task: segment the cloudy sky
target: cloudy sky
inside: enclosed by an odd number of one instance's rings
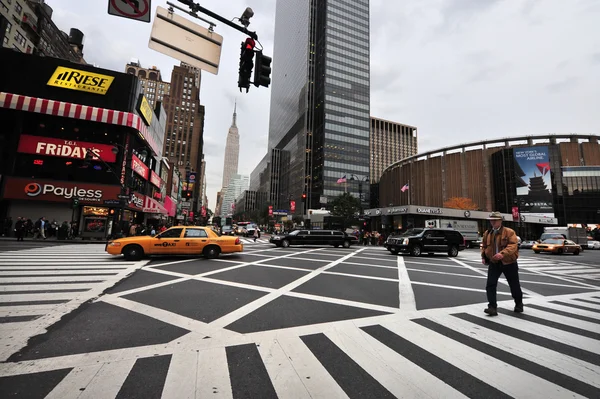
[[[419,134],[419,151],[431,150],[443,146],[480,140],[526,134],[565,133],[600,133],[600,0],[407,0],[403,1],[371,0],[371,114],[377,117],[417,126]],[[225,140],[231,121],[234,99],[238,101],[238,125],[240,133],[240,173],[249,174],[266,152],[269,114],[269,89],[251,87],[250,93],[240,93],[236,86],[240,42],[245,39],[244,35],[218,23],[215,31],[224,37],[219,75],[203,74],[200,100],[206,107],[204,148],[207,170],[209,208],[214,209],[216,194],[221,185]],[[107,15],[108,0],[81,1],[69,0],[45,0],[54,10],[54,20],[61,29],[78,28],[86,35],[84,53],[87,61],[101,67],[121,71],[132,58],[138,58],[144,67],[158,66],[165,80],[169,80],[172,67],[179,62],[147,48],[151,25]],[[266,54],[272,54],[276,0],[203,0],[201,5],[230,19],[241,15],[246,6],[252,7],[255,13],[249,28],[257,32]],[[153,11],[157,6],[167,7],[166,0],[152,0]],[[273,58],[273,68],[277,68],[277,59]]]

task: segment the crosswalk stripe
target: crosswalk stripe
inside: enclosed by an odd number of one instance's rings
[[[44,399],[76,399],[80,397],[81,393],[81,389],[87,387],[90,382],[102,368],[102,365],[93,365],[89,366],[82,366],[74,368]]]
[[[560,301],[556,300],[549,303],[554,304],[565,307],[568,307],[572,312],[579,311],[585,312],[586,316],[595,318],[600,319],[600,315],[598,310],[590,307],[580,305],[567,300]]]
[[[229,376],[228,363],[225,348],[212,348],[204,350],[199,353],[196,380],[196,398],[218,398],[229,399],[233,398],[230,378]]]
[[[194,351],[174,352],[163,389],[161,397],[165,399],[194,399],[196,396],[196,377],[198,365],[198,352]]]
[[[302,341],[299,337],[286,337],[278,340],[282,349],[287,356],[292,366],[304,384],[304,386],[312,398],[349,398],[346,394],[324,367]]]
[[[137,359],[128,359],[115,362],[105,363],[78,398],[79,399],[114,399],[117,395],[135,363]]]

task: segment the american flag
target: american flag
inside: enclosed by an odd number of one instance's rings
[[[337,180],[337,184],[345,183],[347,181],[346,176],[345,174],[343,177]]]
[[[402,192],[404,192],[408,190],[409,190],[409,185],[408,183],[404,185],[401,189]]]

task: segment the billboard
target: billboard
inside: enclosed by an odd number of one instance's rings
[[[535,146],[535,147],[514,148],[514,152],[516,175],[516,197],[520,213],[535,216],[553,218],[554,214],[552,198],[552,186],[549,154],[549,150],[547,146]]]

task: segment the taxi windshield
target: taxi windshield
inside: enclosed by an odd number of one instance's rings
[[[558,239],[547,239],[542,242],[545,244],[563,244],[564,242],[564,240]]]

